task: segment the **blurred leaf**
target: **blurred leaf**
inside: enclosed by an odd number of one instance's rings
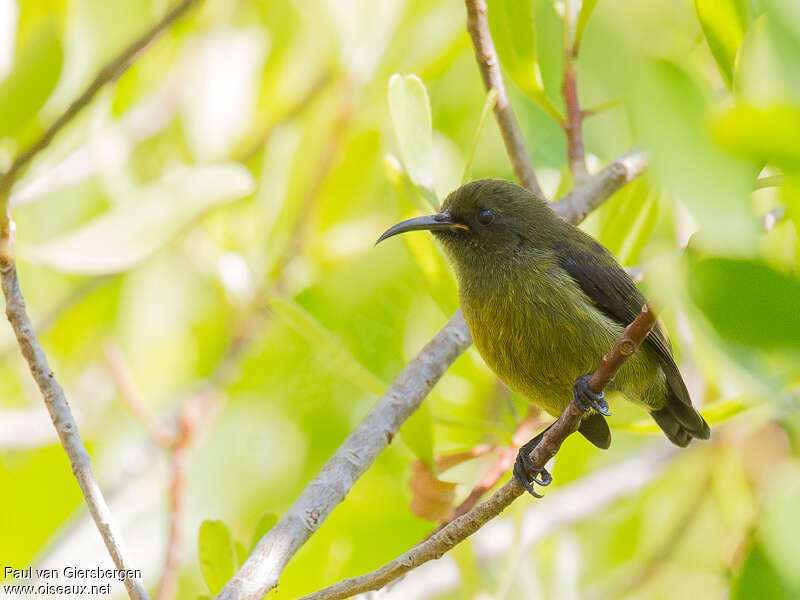
[[[416,265],[422,274],[424,282],[431,296],[445,314],[450,314],[458,307],[458,293],[454,275],[445,258],[442,251],[431,236],[425,232],[418,235],[403,235],[403,240],[409,250]],[[405,215],[410,217],[416,204],[412,199],[415,197],[411,184],[405,173],[399,170],[396,159],[391,155],[387,154],[384,158],[384,165],[389,179],[396,191]]]
[[[795,598],[800,594],[800,571],[797,567],[797,558],[800,554],[800,501],[800,468],[793,464],[780,471],[770,484],[770,489],[763,507],[763,514],[759,524],[759,537],[765,554],[783,580],[790,584],[796,593]]]
[[[788,583],[784,580],[767,557],[761,545],[755,545],[748,554],[738,577],[732,582],[730,600],[792,600],[798,598],[798,589],[790,587]]]
[[[221,521],[205,520],[200,527],[198,537],[198,554],[202,575],[210,591],[215,595],[220,591],[225,584],[234,574],[234,544],[230,533],[226,525]]]
[[[25,132],[25,127],[37,115],[57,83],[61,70],[63,56],[61,44],[56,27],[53,23],[48,23],[26,47],[16,61],[14,69],[0,85],[0,138]]]
[[[658,196],[642,178],[623,188],[609,203],[608,216],[603,225],[598,240],[616,255],[621,264],[628,266],[636,264],[655,227],[658,217]]]
[[[718,65],[722,77],[729,89],[733,88],[733,71],[737,52],[747,26],[747,9],[746,0],[695,0],[695,6],[702,29],[712,53]]]
[[[720,258],[709,258],[692,261],[689,276],[689,289],[691,297],[720,336],[724,339],[764,350],[785,349],[800,349],[800,282],[771,269],[761,262]]]
[[[236,562],[236,569],[238,569],[246,560],[248,556],[248,552],[242,543],[237,540],[234,545]]]
[[[579,47],[586,27],[590,17],[596,5],[598,0],[583,0],[576,24],[574,47]]]
[[[404,424],[400,430],[400,434],[404,442],[411,450],[426,466],[430,470],[435,474],[436,468],[434,460],[434,435],[433,424],[430,410],[427,403],[423,402],[419,407]]]
[[[497,102],[498,92],[495,88],[491,88],[487,94],[472,141],[464,168],[461,183],[463,185],[468,182],[470,171],[479,140],[486,120],[489,114],[494,108]]]
[[[790,106],[774,106],[759,108],[744,105],[740,105],[719,114],[712,124],[712,135],[718,143],[733,152],[763,163],[771,161],[790,166],[800,165],[800,136],[785,135],[787,131],[800,131],[800,109]]]
[[[386,384],[375,375],[364,367],[345,347],[342,343],[334,338],[316,319],[297,304],[274,294],[268,297],[267,302],[270,309],[291,328],[308,342],[329,368],[331,372],[345,379],[360,389],[378,396],[382,395],[386,389]]]
[[[516,85],[532,99],[556,121],[561,121],[561,116],[557,109],[553,106],[545,93],[537,59],[536,38],[531,0],[488,0],[487,4],[489,25],[497,52],[501,62]]]
[[[712,142],[708,126],[711,108],[707,86],[677,64],[663,59],[654,59],[647,62],[638,81],[636,93],[631,103],[633,117],[652,162],[652,172],[663,187],[687,206],[700,228],[692,243],[719,251],[743,254],[755,248],[757,225],[751,208],[749,195],[758,170],[752,163],[723,151]]]
[[[265,513],[259,520],[255,527],[250,551],[252,552],[261,538],[270,530],[274,527],[277,522],[277,516],[273,513]]]
[[[750,25],[742,41],[737,59],[736,71],[734,75],[734,90],[738,101],[758,106],[768,106],[774,104],[800,104],[800,42],[794,41],[788,36],[784,27],[786,20],[770,14],[763,14]]]
[[[218,26],[197,40],[193,55],[197,63],[185,85],[182,112],[184,129],[189,147],[196,158],[207,161],[221,160],[227,157],[243,134],[247,133],[252,123],[259,82],[269,47],[269,37],[264,29],[253,27],[245,29],[228,26]]]
[[[420,461],[415,461],[412,465],[412,470],[409,483],[412,495],[409,507],[410,511],[418,517],[432,521],[445,521],[452,517],[456,484],[439,480],[429,466]]]
[[[76,230],[54,241],[35,245],[20,246],[21,253],[28,259],[42,263],[62,272],[90,274],[108,274],[129,270],[164,246],[198,218],[216,206],[233,201],[252,192],[254,184],[249,172],[239,164],[230,163],[217,165],[184,167],[173,170],[154,182],[134,191],[132,196]]]
[[[727,421],[747,410],[753,406],[753,401],[745,396],[715,402],[701,408],[699,411],[709,425],[717,425]],[[631,423],[614,424],[614,428],[638,433],[660,433],[661,429],[658,426],[652,419],[648,418]]]
[[[434,189],[433,168],[434,160],[431,113],[428,95],[423,82],[415,75],[406,75],[394,74],[389,81],[388,90],[389,106],[402,159],[409,177],[423,196],[435,210],[438,210],[439,202]]]

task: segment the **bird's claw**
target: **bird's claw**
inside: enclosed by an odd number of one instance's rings
[[[596,393],[591,390],[588,384],[590,374],[584,374],[577,378],[573,387],[573,392],[575,401],[582,410],[588,413],[593,409],[604,416],[610,416],[609,407],[608,403],[605,399],[604,392]]]
[[[543,467],[536,466],[531,458],[531,453],[541,440],[543,436],[540,434],[521,447],[518,453],[513,470],[514,476],[524,487],[531,495],[537,498],[542,498],[543,496],[535,491],[533,485],[534,483],[541,486],[548,486],[552,481],[552,475]]]

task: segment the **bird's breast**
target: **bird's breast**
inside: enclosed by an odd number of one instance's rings
[[[522,268],[499,270],[480,280],[460,281],[459,287],[463,311],[477,349],[490,367],[512,389],[534,401],[544,405],[551,413],[567,401],[575,377],[594,368],[600,357],[592,348],[611,348],[619,328],[599,313],[572,278],[548,257]]]

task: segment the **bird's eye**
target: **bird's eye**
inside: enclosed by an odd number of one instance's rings
[[[482,209],[478,214],[477,219],[480,224],[486,226],[490,225],[494,221],[495,217],[494,212],[490,209]]]

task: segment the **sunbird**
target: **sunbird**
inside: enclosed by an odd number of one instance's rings
[[[612,253],[586,233],[558,217],[542,198],[523,188],[503,180],[485,179],[471,182],[450,193],[437,214],[412,218],[398,223],[381,235],[377,243],[401,233],[428,229],[442,245],[456,273],[461,308],[476,347],[485,362],[508,387],[557,418],[573,398],[586,413],[578,431],[597,448],[608,449],[612,437],[605,417],[611,414],[603,393],[596,394],[588,387],[588,374],[594,370],[625,328],[639,313],[646,300]],[[637,352],[624,363],[608,387],[646,409],[671,442],[685,448],[693,438],[709,439],[710,427],[694,407],[672,353],[671,343],[662,325],[658,322]],[[548,471],[534,466],[529,454],[542,438],[544,431],[520,449],[513,472],[530,493],[536,496],[532,484],[548,485],[552,479]]]

